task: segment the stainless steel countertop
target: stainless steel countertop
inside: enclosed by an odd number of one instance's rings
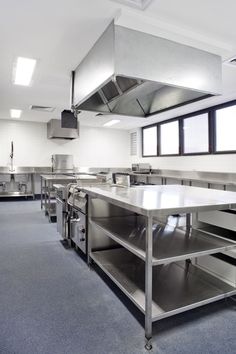
[[[226,172],[199,171],[189,170],[181,171],[183,170],[168,170],[154,169],[151,174],[147,174],[135,173],[131,171],[127,168],[102,168],[74,167],[74,175],[89,174],[96,174],[102,171],[107,173],[116,172],[124,172],[137,177],[138,178],[169,178],[178,180],[189,181],[203,182],[213,184],[223,185],[230,186],[236,186],[236,173],[230,172],[226,173]],[[52,175],[52,170],[50,166],[33,167],[21,166],[13,166],[13,172],[10,166],[0,166],[0,174],[36,174],[34,175],[47,174]],[[53,175],[62,175],[62,172],[55,173],[54,171]]]
[[[5,166],[0,166],[0,174],[10,174],[25,173],[46,174],[52,174],[52,167],[50,166],[18,166],[14,165],[13,167],[13,171],[11,171],[11,167],[12,166],[9,165]],[[67,173],[82,174],[96,174],[102,172],[110,173],[113,172],[127,172],[131,170],[128,168],[119,168],[121,167],[116,168],[100,167],[101,168],[87,167],[74,167],[74,171],[67,171]],[[60,171],[56,172],[54,170],[53,174],[63,174]],[[66,172],[64,171],[63,171],[64,174]]]
[[[69,176],[61,174],[60,175],[48,174],[44,174],[40,176],[43,180],[50,181],[63,181],[61,180],[70,181],[76,181],[77,179],[77,178],[73,176]]]
[[[194,187],[174,185],[150,186],[142,186],[128,188],[105,185],[106,186],[88,187],[80,188],[85,192],[94,197],[97,197],[103,199],[116,205],[144,215],[151,216],[161,212],[167,214],[171,214],[185,212],[194,212],[208,210],[217,210],[235,208],[236,206],[236,192],[223,191]]]
[[[152,173],[146,174],[131,172],[130,175],[133,176],[149,178],[169,178],[179,180],[188,181],[203,182],[212,184],[227,185],[236,185],[236,180],[228,180],[224,178],[225,176],[221,179],[215,178],[203,177],[197,176],[199,177],[187,176],[181,175],[175,174],[177,175],[171,174],[159,173]]]

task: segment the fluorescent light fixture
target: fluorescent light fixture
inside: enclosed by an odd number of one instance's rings
[[[13,78],[14,84],[18,85],[29,86],[31,82],[33,73],[36,65],[36,60],[34,59],[26,58],[22,57],[18,57],[17,59],[16,66],[14,72],[14,80]]]
[[[106,127],[109,127],[114,125],[120,122],[120,120],[110,120],[112,121],[109,121],[103,125]]]
[[[22,110],[18,109],[10,109],[10,112],[11,118],[20,118],[22,113]]]

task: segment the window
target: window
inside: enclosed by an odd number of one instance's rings
[[[143,134],[143,156],[157,156],[157,126],[151,126],[153,127],[143,128],[142,132]]]
[[[130,155],[133,156],[137,155],[137,132],[132,132],[130,135]]]
[[[236,140],[235,136],[236,128],[236,105],[216,110],[216,120],[215,124],[216,128],[216,152],[231,151],[235,151],[236,149]]]
[[[236,100],[228,102],[177,117],[142,128],[143,146],[143,157],[158,156],[167,156],[199,154],[230,153],[236,153]]]
[[[209,153],[209,130],[208,113],[203,114],[183,119],[183,154],[198,153]]]
[[[165,123],[160,125],[160,138],[161,142],[160,149],[160,154],[163,155],[175,155],[179,154],[179,123],[177,119],[176,121],[174,121],[169,123]]]

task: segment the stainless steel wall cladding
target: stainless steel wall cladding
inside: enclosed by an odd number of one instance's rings
[[[106,113],[110,113],[142,117],[146,117],[150,115],[214,95],[221,94],[222,86],[222,71],[221,57],[201,50],[165,39],[116,25],[112,22],[104,32],[75,71],[74,88],[74,104],[78,109]]]
[[[56,171],[63,172],[72,171],[73,173],[73,155],[61,154],[55,154],[53,155],[52,156],[52,168],[54,172],[58,172]]]

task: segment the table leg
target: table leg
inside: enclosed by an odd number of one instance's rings
[[[33,200],[35,200],[35,175],[33,172],[31,175],[31,188],[33,196]]]
[[[40,177],[40,185],[41,199],[41,211],[43,207],[43,183],[41,175]]]
[[[153,241],[152,230],[153,218],[149,216],[146,220],[146,250],[145,273],[145,331],[146,343],[145,347],[148,351],[152,349],[152,342],[151,344],[152,336],[152,265],[153,245]]]
[[[192,223],[192,214],[190,213],[186,213],[186,227],[188,231],[190,230]]]
[[[87,263],[89,267],[91,264],[91,256],[90,258],[91,250],[91,238],[92,236],[90,230],[90,226],[89,221],[92,215],[91,214],[91,209],[92,211],[91,204],[91,198],[92,197],[88,196],[88,200],[87,215],[87,229],[86,233],[87,237]]]

